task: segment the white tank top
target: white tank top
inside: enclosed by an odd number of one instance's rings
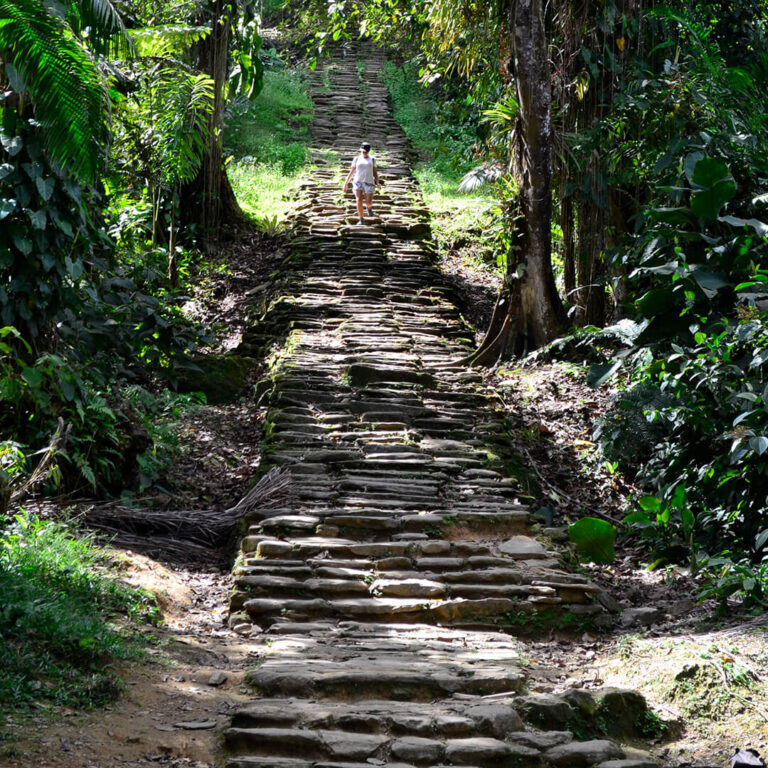
[[[367,158],[361,154],[353,158],[353,166],[355,169],[355,174],[354,181],[360,183],[373,184],[375,180],[373,173],[373,169],[376,163],[374,158],[370,155]]]

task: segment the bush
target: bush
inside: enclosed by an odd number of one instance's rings
[[[89,707],[105,703],[119,694],[120,681],[109,668],[109,660],[137,656],[141,647],[140,635],[117,628],[110,620],[119,614],[141,621],[155,621],[158,615],[154,600],[148,593],[127,587],[105,574],[105,556],[88,537],[75,537],[73,527],[62,523],[44,522],[33,516],[21,514],[12,519],[0,518],[0,589],[3,599],[0,609],[0,655],[5,665],[0,680],[0,711],[21,710],[36,700],[49,700],[61,705]]]

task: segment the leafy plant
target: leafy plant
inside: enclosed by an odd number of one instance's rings
[[[35,701],[46,700],[69,706],[90,707],[113,699],[120,690],[120,682],[109,669],[109,659],[134,657],[146,641],[143,635],[117,630],[110,621],[115,614],[125,614],[135,622],[156,621],[158,616],[154,600],[147,592],[127,587],[106,574],[104,556],[89,537],[75,536],[73,527],[62,523],[45,522],[23,512],[12,519],[0,518],[0,586],[4,600],[0,608],[0,652],[4,661],[4,673],[0,682],[0,700],[3,711],[23,710]]]
[[[654,549],[659,558],[655,565],[680,558],[681,554],[687,552],[690,561],[691,569],[695,573],[697,566],[696,555],[697,547],[694,535],[696,523],[694,514],[688,506],[686,487],[683,482],[675,486],[670,493],[659,497],[652,495],[641,496],[637,501],[640,510],[627,516],[623,522],[634,527],[644,536],[652,540]]]
[[[13,158],[21,148],[22,141],[15,131],[15,121],[24,119],[25,93],[30,94],[34,106],[36,119],[42,127],[45,144],[56,160],[87,180],[93,181],[103,158],[107,109],[105,89],[95,63],[75,33],[87,27],[98,51],[124,40],[122,23],[108,0],[96,2],[65,3],[67,13],[65,19],[40,0],[0,0],[0,58],[5,76],[11,81],[15,96],[4,94],[1,105],[4,136],[2,142],[5,150]]]
[[[577,554],[580,559],[590,562],[606,564],[613,562],[614,556],[614,543],[617,531],[615,526],[604,520],[592,517],[585,517],[568,526],[569,539],[575,544]]]

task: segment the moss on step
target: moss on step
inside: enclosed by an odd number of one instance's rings
[[[246,385],[249,373],[257,364],[257,360],[249,357],[234,355],[210,355],[194,357],[193,361],[199,370],[186,370],[180,373],[178,383],[179,392],[203,392],[209,404],[220,404],[230,402],[236,398]]]

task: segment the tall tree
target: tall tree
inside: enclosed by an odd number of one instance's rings
[[[518,106],[514,137],[512,165],[519,189],[519,215],[512,218],[512,251],[507,261],[507,276],[486,338],[470,360],[474,364],[491,363],[510,353],[518,354],[537,348],[556,337],[568,323],[554,282],[551,259],[553,148],[554,137],[551,110],[551,82],[544,12],[541,0],[511,0],[508,9],[508,27],[510,31],[512,57],[511,68]]]
[[[223,142],[230,41],[232,28],[237,12],[237,4],[228,0],[210,0],[201,7],[195,23],[210,26],[211,33],[195,45],[195,53],[198,69],[206,74],[213,80],[214,88],[213,108],[208,118],[208,139],[199,170],[194,179],[182,187],[180,214],[182,226],[195,227],[204,244],[211,246],[220,238],[225,221],[238,221],[242,215],[224,167]]]

